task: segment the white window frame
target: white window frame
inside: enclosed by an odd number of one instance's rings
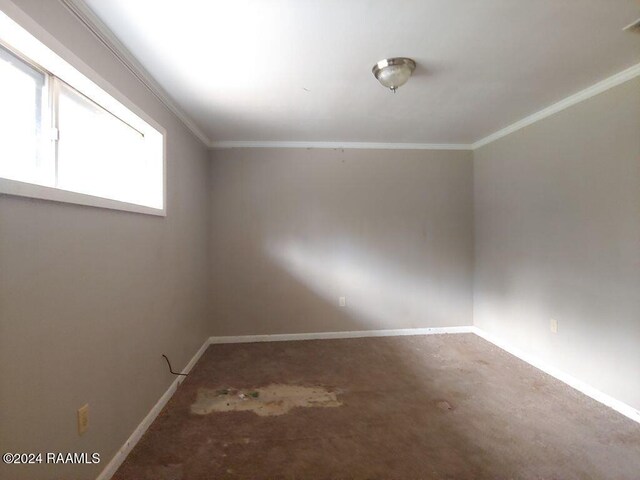
[[[167,193],[166,130],[98,74],[11,2],[4,0],[0,0],[0,44],[31,66],[66,83],[95,103],[145,135],[161,135],[162,165],[162,208],[154,208],[32,183],[23,182],[0,177],[0,197],[4,194],[95,207],[161,216],[166,216],[167,208]]]

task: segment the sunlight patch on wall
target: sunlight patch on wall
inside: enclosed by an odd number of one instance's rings
[[[272,244],[268,248],[269,254],[287,271],[318,295],[338,307],[339,297],[346,296],[346,312],[371,328],[388,329],[390,319],[408,322],[407,327],[421,327],[427,322],[433,325],[448,325],[461,320],[451,318],[451,306],[464,301],[452,286],[448,288],[445,281],[414,273],[407,266],[388,258],[376,256],[361,248],[357,248],[347,242],[332,242],[332,248],[311,248],[292,239]]]

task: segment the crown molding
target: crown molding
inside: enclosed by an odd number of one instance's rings
[[[486,145],[605,91],[630,80],[640,75],[640,63],[599,82],[485,137],[471,144],[402,143],[306,141],[212,141],[178,105],[100,19],[93,12],[83,0],[59,0],[77,19],[81,21],[98,40],[163,104],[204,144],[211,149],[246,148],[303,148],[326,149],[369,149],[444,150],[474,150]]]
[[[79,21],[85,25],[88,29],[125,67],[202,142],[205,146],[209,146],[211,142],[207,136],[196,124],[171,98],[168,94],[113,33],[96,15],[86,4],[83,0],[59,0]]]
[[[307,148],[330,149],[388,149],[435,150],[475,150],[561,111],[630,80],[640,75],[640,62],[593,85],[518,121],[471,144],[444,144],[422,143],[386,143],[364,142],[310,142],[276,141],[218,141],[210,142],[209,147],[213,149],[244,148]]]
[[[568,97],[518,121],[502,129],[491,134],[472,144],[472,149],[474,150],[479,148],[550,116],[583,101],[630,80],[640,75],[640,63],[635,65],[622,71]]]
[[[217,141],[210,143],[210,148],[215,149],[246,148],[274,148],[307,149],[372,149],[395,150],[471,150],[472,146],[468,144],[442,144],[420,143],[387,143],[365,142],[333,142],[301,141]]]

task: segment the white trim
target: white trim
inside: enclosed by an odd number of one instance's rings
[[[628,81],[640,75],[640,63],[603,80],[587,88],[518,121],[473,143],[471,147],[474,150],[501,138],[561,111],[567,108],[601,93],[605,91]]]
[[[420,143],[387,143],[365,142],[335,142],[313,141],[215,141],[210,143],[210,148],[215,149],[244,148],[286,148],[309,149],[368,149],[391,150],[471,150],[473,146],[466,144],[442,144]]]
[[[123,445],[98,476],[95,480],[109,480],[115,473],[161,411],[171,398],[179,386],[186,377],[182,376],[177,376],[167,390],[161,397]],[[190,360],[181,373],[189,373],[206,350],[209,345],[208,339]]]
[[[625,27],[624,26],[623,31],[627,31],[632,32],[637,29],[640,28],[640,18],[637,19]]]
[[[585,382],[574,377],[523,351],[511,345],[500,338],[484,331],[477,327],[473,327],[473,333],[540,370],[552,376],[593,399],[609,407],[636,422],[640,423],[640,412],[631,406],[604,393],[591,386]]]
[[[211,336],[208,343],[212,344],[249,343],[266,342],[291,341],[297,341],[323,339],[339,339],[396,336],[424,335],[441,334],[474,333],[476,327],[468,326],[451,327],[416,328],[406,329],[384,330],[349,331],[331,332],[298,333],[292,334],[254,335],[232,336]]]
[[[197,125],[178,105],[133,55],[129,51],[123,44],[86,4],[83,0],[60,0],[60,1],[120,62],[163,104],[207,147],[210,143],[209,138]]]
[[[349,142],[299,141],[211,141],[209,147],[213,149],[244,148],[307,148],[330,149],[385,149],[402,150],[406,149],[417,150],[475,150],[481,147],[581,102],[632,79],[640,75],[640,63],[639,63],[593,85],[518,121],[471,144],[404,143]]]
[[[166,206],[162,209],[158,209],[141,205],[128,203],[106,198],[94,196],[56,188],[16,181],[10,179],[0,178],[0,199],[2,195],[8,195],[73,204],[85,206],[115,210],[159,216],[163,217],[166,216]]]

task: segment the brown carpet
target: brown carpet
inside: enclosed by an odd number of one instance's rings
[[[118,471],[115,480],[250,479],[640,479],[640,426],[472,334],[400,337],[218,345],[210,346],[195,368]],[[272,385],[321,387],[322,395],[333,395],[330,405],[295,406],[284,413],[259,415],[246,404],[248,411],[192,412],[191,408],[206,391],[200,402],[226,395],[236,403],[238,393],[258,395],[242,402],[277,402],[274,398],[259,397],[259,389]]]

